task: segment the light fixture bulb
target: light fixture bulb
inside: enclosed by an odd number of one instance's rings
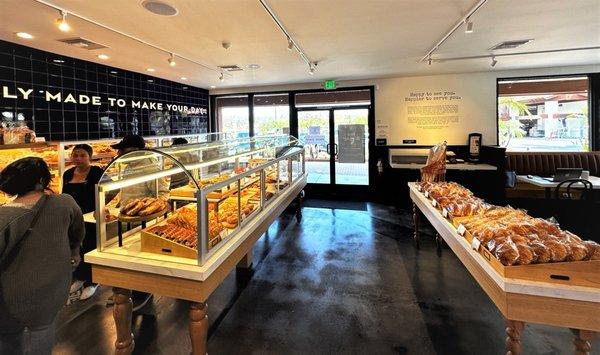
[[[25,39],[33,39],[33,36],[31,34],[24,32],[17,32],[16,35],[17,36],[20,38]]]
[[[466,18],[465,21],[466,26],[465,33],[473,33],[473,22],[471,22],[469,18]]]
[[[61,10],[60,13],[60,15],[61,17],[57,19],[57,25],[60,31],[65,32],[67,32],[71,30],[71,28],[67,21],[66,22],[67,12]]]
[[[109,59],[109,56],[105,54],[99,54],[97,57],[102,60],[106,60]]]
[[[315,69],[312,65],[310,66],[309,67],[309,75],[314,75]]]
[[[180,79],[185,81],[186,79],[187,81],[187,77],[181,77]]]
[[[293,40],[292,42],[291,38],[288,37],[288,45],[287,49],[290,51],[292,51],[294,47]]]
[[[497,63],[497,61],[494,55],[492,58],[491,65],[491,67],[494,67]]]
[[[147,68],[146,70],[149,72],[155,72],[155,69],[153,68]]]
[[[223,72],[221,72],[220,75],[219,80],[220,82],[224,82],[225,80],[225,78]]]
[[[175,58],[174,54],[171,54],[170,58],[168,60],[170,66],[174,66],[176,65]]]

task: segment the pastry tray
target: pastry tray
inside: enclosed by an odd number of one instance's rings
[[[504,265],[461,225],[461,220],[465,217],[452,217],[447,212],[442,210],[437,201],[423,194],[439,212],[441,217],[450,221],[456,228],[456,236],[466,242],[483,257],[494,269],[498,274],[506,278],[551,283],[600,288],[600,260],[546,263],[506,266]]]

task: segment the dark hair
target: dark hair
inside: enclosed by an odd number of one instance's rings
[[[72,152],[78,149],[79,149],[83,150],[87,152],[90,158],[93,156],[93,149],[90,145],[86,144],[77,144],[72,148]]]
[[[187,139],[179,137],[174,139],[173,138],[172,145],[179,145],[188,144],[188,143]]]
[[[27,157],[15,161],[8,165],[0,173],[0,191],[10,195],[21,195],[37,189],[39,184],[42,189],[46,190],[51,180],[51,174],[47,165],[43,159],[36,157]]]

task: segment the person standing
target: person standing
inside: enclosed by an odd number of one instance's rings
[[[58,312],[67,300],[71,278],[72,267],[77,266],[80,261],[79,247],[84,237],[84,224],[81,210],[71,196],[50,194],[46,191],[51,180],[51,175],[47,165],[41,158],[29,157],[12,162],[0,174],[0,191],[16,197],[12,202],[0,207],[0,290],[0,354],[36,354],[47,355],[51,354],[55,335],[55,319]]]
[[[91,146],[86,144],[78,144],[73,147],[71,153],[71,161],[75,166],[64,172],[62,179],[62,192],[73,197],[81,209],[84,214],[95,211],[95,186],[99,181],[103,173],[103,169],[97,166],[91,165],[91,159],[93,156],[93,150]],[[92,282],[91,265],[82,261],[73,273],[73,283],[71,284],[70,293],[76,292],[82,288],[79,300],[85,300],[93,296],[97,289],[98,285]],[[79,252],[82,260],[85,253],[92,251],[96,249],[96,225],[91,223],[86,223],[85,228],[86,234]]]

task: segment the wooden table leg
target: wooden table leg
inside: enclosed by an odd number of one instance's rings
[[[113,317],[115,322],[117,338],[115,342],[115,355],[130,355],[133,351],[135,345],[132,330],[131,332],[132,314],[132,301],[131,297],[132,291],[123,288],[113,287],[113,298],[114,302],[113,309]]]
[[[598,333],[592,331],[584,330],[579,330],[571,329],[575,336],[573,342],[575,346],[575,350],[574,355],[589,355],[591,352],[591,342],[597,337]]]
[[[525,323],[520,321],[506,320],[506,332],[507,336],[506,341],[506,345],[507,355],[517,355],[521,354],[521,337],[525,324]]]
[[[414,233],[413,237],[415,244],[415,245],[418,250],[420,246],[420,242],[419,221],[419,211],[415,203],[413,203],[413,215],[414,229]]]
[[[304,190],[302,190],[298,195],[296,198],[296,210],[295,214],[297,222],[298,223],[300,223],[302,219],[302,211],[304,196]]]
[[[190,302],[189,316],[190,320],[189,326],[189,330],[192,346],[192,355],[207,355],[207,339],[208,327],[207,304],[198,302]]]

